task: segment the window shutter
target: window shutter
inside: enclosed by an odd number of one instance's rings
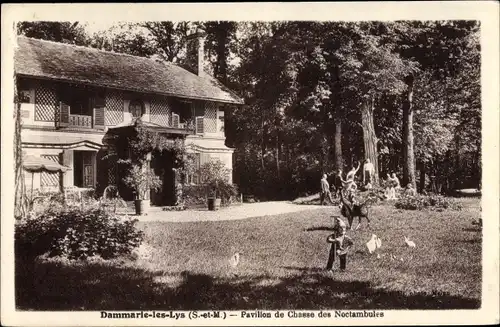
[[[105,108],[103,107],[98,107],[94,108],[93,119],[94,117],[94,128],[99,129],[104,129],[105,125]]]
[[[175,128],[179,128],[179,115],[174,113],[172,113],[172,127]]]
[[[59,107],[58,117],[56,117],[56,125],[58,128],[61,127],[65,127],[69,126],[70,106],[62,102],[60,102]]]
[[[200,117],[196,117],[196,133],[199,134],[203,134],[204,132],[204,117],[202,116]]]

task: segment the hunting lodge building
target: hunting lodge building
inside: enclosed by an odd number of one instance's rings
[[[22,145],[24,154],[43,157],[72,168],[64,174],[43,172],[34,175],[34,189],[49,190],[71,187],[102,189],[120,178],[113,167],[107,167],[106,160],[101,160],[105,133],[132,126],[135,119],[140,118],[146,126],[170,138],[183,138],[188,146],[189,151],[196,154],[198,166],[214,158],[220,159],[232,171],[232,149],[225,146],[224,121],[224,112],[243,103],[241,99],[203,70],[203,33],[197,32],[188,37],[186,68],[167,62],[66,44],[27,38],[19,35],[15,56],[15,69],[22,120]],[[171,174],[165,174],[163,192],[170,193],[174,182]],[[163,167],[168,170],[168,162]]]

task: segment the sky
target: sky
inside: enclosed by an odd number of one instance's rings
[[[81,21],[80,23],[85,26],[86,31],[90,34],[96,33],[97,32],[106,30],[118,22],[112,21],[104,21],[100,20],[102,21]]]

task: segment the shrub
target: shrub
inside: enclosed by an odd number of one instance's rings
[[[148,165],[145,161],[140,161],[139,163],[131,164],[127,175],[123,180],[125,185],[133,189],[135,193],[136,199],[142,200],[147,199],[147,194],[152,190],[159,190],[163,184],[159,177],[154,172]]]
[[[184,206],[189,207],[203,205],[207,205],[207,198],[210,193],[207,185],[203,184],[199,185],[188,185],[184,184],[182,189],[183,189],[182,197]],[[238,194],[238,190],[236,185],[225,181],[221,181],[217,187],[218,191],[218,195],[221,199],[221,205],[230,205],[236,198]]]
[[[461,210],[462,208],[461,204],[457,202],[453,199],[445,197],[438,195],[422,195],[410,196],[404,195],[398,199],[395,204],[395,207],[399,209],[410,210],[422,210],[424,209],[439,210],[449,209],[454,210]]]
[[[183,199],[184,205],[188,207],[193,206],[202,205],[206,205],[207,201],[207,191],[206,186],[202,185],[183,185]]]
[[[98,255],[105,259],[108,259],[128,254],[142,242],[143,233],[135,228],[136,219],[123,218],[96,207],[81,208],[76,206],[61,208],[57,207],[48,209],[38,216],[26,219],[16,225],[15,234],[16,250],[18,255],[29,258],[33,258],[46,252],[49,257],[59,256],[71,259],[85,259],[92,256]]]
[[[203,164],[200,168],[200,176],[203,183],[207,188],[208,196],[213,196],[218,198],[229,197],[231,192],[231,183],[229,182],[230,170],[226,168],[225,164],[219,160],[215,160]]]
[[[219,193],[222,201],[222,205],[229,205],[234,202],[236,197],[238,194],[238,189],[236,185],[226,182],[218,185],[219,189]]]

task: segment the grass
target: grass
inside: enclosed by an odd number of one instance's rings
[[[398,210],[388,205],[376,206],[371,209],[372,224],[369,230],[364,221],[359,231],[347,232],[356,242],[349,256],[346,272],[329,273],[324,270],[329,250],[326,238],[331,232],[332,222],[330,215],[338,213],[338,207],[325,207],[318,210],[290,214],[233,221],[174,223],[150,222],[139,224],[145,232],[145,242],[154,249],[148,258],[140,258],[135,261],[123,260],[71,263],[58,260],[39,261],[33,266],[25,265],[18,260],[16,274],[16,295],[18,308],[22,310],[57,310],[208,309],[407,309],[471,309],[480,307],[481,291],[481,230],[471,224],[471,220],[480,218],[479,199],[461,199],[466,210],[436,212]],[[373,232],[383,240],[379,258],[366,252],[365,245]],[[237,251],[241,253],[241,262],[235,270],[231,267],[228,260]],[[407,236],[418,245],[413,251],[405,247],[403,235]]]

